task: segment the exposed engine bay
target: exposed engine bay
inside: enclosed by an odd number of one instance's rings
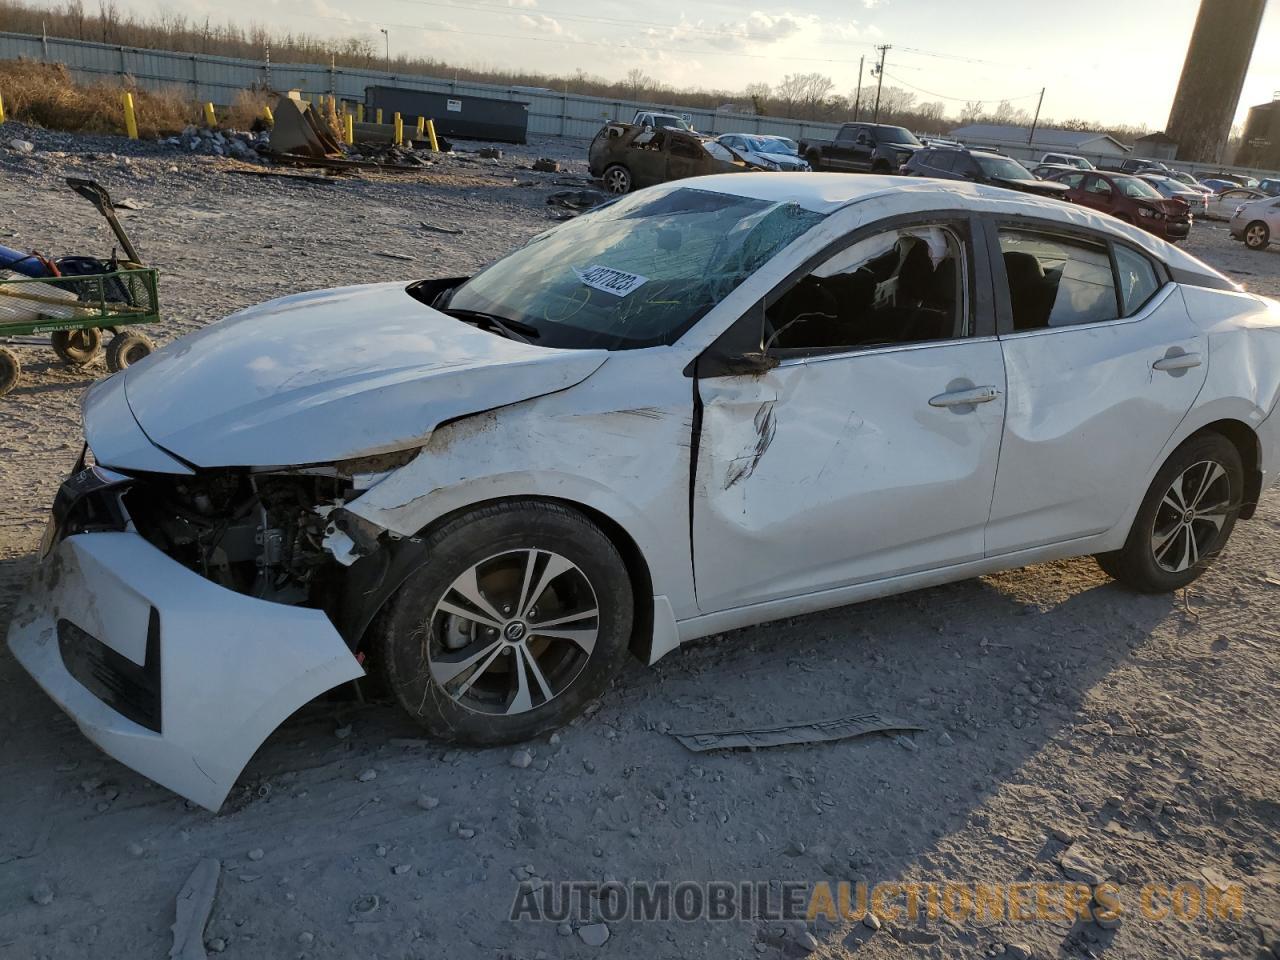
[[[364,522],[340,510],[388,473],[416,456],[416,449],[322,466],[293,468],[286,471],[210,470],[191,476],[140,474],[123,494],[122,501],[138,532],[160,550],[203,577],[239,593],[274,602],[319,607],[343,569],[360,557],[376,551],[377,532],[361,528]]]
[[[237,592],[276,602],[309,605],[315,587],[323,581],[326,570],[337,564],[323,546],[331,511],[352,497],[351,481],[345,478],[287,474],[269,474],[219,470],[190,477],[151,476],[130,486],[123,501],[138,530],[147,540],[174,559],[212,581]]]

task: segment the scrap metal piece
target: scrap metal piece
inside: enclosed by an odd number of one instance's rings
[[[310,105],[302,101],[295,92],[280,97],[273,112],[275,120],[272,130],[270,143],[272,152],[316,158],[341,157],[343,150],[331,133],[321,125]]]
[[[175,921],[171,928],[174,935],[174,941],[169,954],[170,960],[206,960],[207,956],[204,946],[204,931],[212,911],[220,872],[220,863],[217,859],[205,858],[199,862],[177,895]]]
[[[834,719],[766,727],[706,732],[671,733],[679,742],[692,751],[697,752],[724,749],[751,749],[776,746],[834,741],[878,732],[901,731],[919,731],[927,729],[907,721],[874,713],[869,713]]]

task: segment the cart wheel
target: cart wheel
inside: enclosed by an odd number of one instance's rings
[[[82,366],[91,362],[101,351],[101,332],[95,328],[85,328],[80,330],[56,331],[51,335],[52,345],[55,352],[66,364],[73,366]]]
[[[110,372],[119,372],[149,355],[156,349],[154,342],[143,334],[136,332],[124,332],[116,335],[111,339],[106,350],[106,362]]]
[[[21,377],[21,366],[17,356],[14,352],[4,347],[0,347],[0,396],[7,394],[15,387]]]

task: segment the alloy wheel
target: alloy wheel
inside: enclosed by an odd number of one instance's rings
[[[1252,248],[1257,248],[1263,246],[1268,241],[1267,228],[1261,224],[1255,224],[1247,228],[1245,235],[1246,244]]]
[[[1205,460],[1192,464],[1175,479],[1161,501],[1154,520],[1151,538],[1151,550],[1156,563],[1162,569],[1171,573],[1180,573],[1198,564],[1219,545],[1219,539],[1231,505],[1231,484],[1227,471],[1216,461]]]
[[[609,193],[624,194],[629,191],[631,179],[628,171],[621,167],[613,167],[604,174],[604,184]]]
[[[435,607],[425,648],[431,678],[458,704],[475,712],[510,716],[534,710],[563,693],[579,675],[592,655],[599,633],[599,610],[595,590],[583,571],[565,557],[547,550],[529,549],[500,553],[470,567],[455,579]]]

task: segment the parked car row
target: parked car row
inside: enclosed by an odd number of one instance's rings
[[[979,148],[940,138],[919,138],[901,126],[871,123],[843,123],[832,140],[794,140],[772,135],[729,133],[713,138],[696,133],[686,118],[670,114],[638,112],[633,124],[607,124],[590,146],[590,169],[611,193],[626,193],[636,188],[690,176],[733,171],[825,171],[889,173],[991,185],[1068,201],[1110,214],[1174,243],[1187,237],[1195,217],[1230,221],[1232,235],[1256,249],[1267,247],[1276,231],[1275,205],[1264,202],[1280,196],[1280,178],[1256,179],[1239,174],[1195,175],[1150,158],[1134,157],[1096,167],[1086,156],[1047,151],[1032,169],[995,148]]]

